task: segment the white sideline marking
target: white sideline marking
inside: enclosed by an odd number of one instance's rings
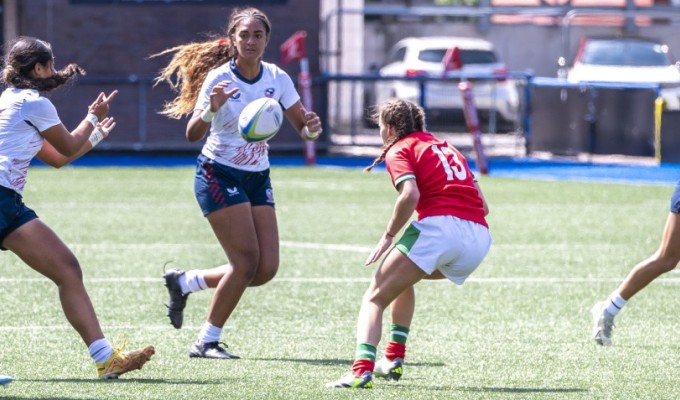
[[[141,244],[125,243],[116,244],[108,243],[97,243],[93,244],[81,243],[67,244],[70,247],[76,249],[109,249],[113,250],[130,249],[142,249],[188,248],[192,249],[201,248],[219,248],[219,244],[215,243],[145,243]],[[374,248],[370,246],[335,244],[329,244],[305,242],[280,241],[281,247],[308,249],[314,249],[338,251],[365,253],[370,253]]]
[[[584,283],[618,283],[622,278],[562,278],[546,277],[542,278],[522,277],[498,277],[496,278],[468,278],[465,283],[494,284],[504,284],[508,283],[527,284],[561,284]],[[281,277],[273,279],[272,283],[282,282],[295,283],[369,283],[372,278],[291,278]],[[85,283],[147,283],[162,284],[162,278],[160,277],[122,277],[100,278],[84,278]],[[46,278],[38,277],[36,278],[0,278],[0,284],[5,283],[44,283],[53,284]],[[661,283],[670,283],[675,284],[680,283],[680,278],[661,278],[654,281]],[[448,280],[443,279],[429,282],[448,282]]]
[[[64,325],[58,325],[42,326],[38,325],[22,326],[0,326],[0,332],[7,331],[59,331],[66,330],[70,331],[74,329],[71,325],[66,324]],[[103,325],[102,328],[107,331],[116,329],[121,330],[132,330],[137,331],[144,330],[148,331],[167,330],[175,330],[169,324],[157,325]],[[202,326],[193,326],[183,325],[182,329],[197,330]],[[115,346],[115,341],[116,335],[109,334],[109,337],[113,339]],[[231,328],[227,327],[224,329],[228,330]]]
[[[219,243],[199,243],[89,243],[66,243],[70,248],[91,249],[110,249],[114,250],[125,249],[148,249],[181,248],[219,248]],[[547,249],[545,248],[572,250],[575,248],[601,248],[630,247],[630,244],[625,243],[617,244],[583,243],[538,243],[534,244],[512,243],[495,243],[491,248],[508,248],[515,249],[519,248],[526,249],[536,248]],[[373,246],[369,245],[333,244],[306,242],[282,241],[280,243],[281,247],[291,248],[312,249],[368,253],[373,250]],[[376,244],[379,242],[376,238]]]

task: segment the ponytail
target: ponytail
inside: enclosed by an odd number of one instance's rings
[[[174,119],[179,119],[192,113],[198,97],[200,89],[209,71],[220,65],[224,64],[233,58],[235,53],[229,39],[225,38],[201,43],[191,43],[170,48],[149,57],[150,58],[175,53],[167,66],[163,68],[154,80],[154,86],[165,81],[177,95],[172,101],[166,103],[160,113]]]

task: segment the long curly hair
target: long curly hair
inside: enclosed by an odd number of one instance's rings
[[[202,85],[209,71],[237,57],[238,53],[233,41],[233,37],[239,24],[250,17],[262,22],[268,39],[271,32],[271,24],[267,16],[258,9],[251,7],[233,9],[228,22],[225,37],[220,38],[213,36],[206,42],[197,42],[176,46],[150,56],[151,58],[175,53],[167,66],[163,68],[154,80],[154,86],[166,81],[177,95],[172,101],[166,103],[160,113],[174,119],[179,119],[192,113]]]
[[[417,104],[407,100],[397,99],[393,99],[387,101],[379,106],[376,112],[371,115],[371,118],[374,122],[383,126],[390,126],[394,128],[397,134],[384,144],[381,154],[375,158],[371,165],[365,168],[364,171],[369,172],[376,166],[384,161],[387,152],[397,141],[410,134],[416,132],[422,132],[426,130],[425,115],[424,110]]]
[[[57,71],[56,74],[48,78],[37,78],[31,77],[30,73],[35,69],[36,64],[46,65],[54,60],[51,45],[47,42],[33,37],[21,36],[6,44],[7,49],[2,72],[2,80],[5,85],[21,89],[33,89],[43,92],[47,92],[69,82],[76,75],[85,75],[85,70],[80,67],[76,64],[70,64],[62,69]]]

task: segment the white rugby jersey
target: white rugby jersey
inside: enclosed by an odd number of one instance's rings
[[[49,99],[40,96],[38,91],[30,89],[7,88],[0,96],[0,185],[22,194],[30,162],[40,150],[43,144],[43,138],[39,133],[62,123],[54,106]]]
[[[205,144],[202,149],[202,154],[222,164],[242,170],[256,172],[269,168],[268,149],[268,144],[264,142],[249,143],[244,140],[238,131],[238,119],[243,108],[252,101],[262,97],[268,97],[278,100],[285,111],[301,99],[289,75],[284,71],[274,64],[261,62],[260,74],[255,78],[251,80],[244,78],[238,71],[233,59],[223,65],[209,72],[202,86],[195,109],[205,110],[210,107],[209,95],[214,85],[225,80],[232,82],[226,90],[238,87],[239,91],[229,98],[225,104],[218,110],[211,124],[209,135]]]

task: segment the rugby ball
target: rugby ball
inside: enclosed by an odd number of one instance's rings
[[[283,121],[283,110],[278,101],[271,98],[263,97],[249,103],[242,111],[239,116],[238,127],[240,133],[245,140],[249,142],[255,142],[266,141],[272,138],[279,130]]]

